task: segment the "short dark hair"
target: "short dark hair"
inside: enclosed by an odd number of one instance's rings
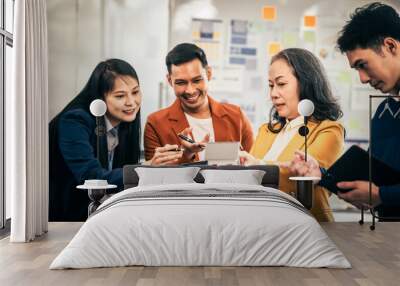
[[[364,48],[362,49],[370,48],[379,51],[385,37],[391,37],[399,41],[400,41],[400,18],[395,9],[390,6],[377,2],[375,2],[358,8],[351,14],[350,19],[342,29],[337,42],[338,47],[342,53],[353,50],[357,48]]]
[[[167,54],[166,58],[166,62],[167,68],[169,73],[171,73],[171,65],[179,65],[191,61],[195,59],[199,59],[204,69],[208,64],[206,56],[203,50],[199,47],[194,44],[188,43],[182,43],[177,45]]]
[[[324,120],[330,120],[334,121],[339,119],[343,114],[339,105],[334,97],[328,80],[322,64],[314,54],[307,50],[298,48],[289,48],[281,51],[272,58],[271,64],[278,60],[284,60],[291,68],[294,75],[297,79],[299,84],[299,100],[308,99],[314,103],[315,109],[311,119],[312,120],[320,122]],[[268,127],[269,130],[274,133],[279,133],[286,123],[286,118],[280,117],[275,107],[272,107],[270,111]]]

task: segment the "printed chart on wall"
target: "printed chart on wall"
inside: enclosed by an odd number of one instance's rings
[[[257,63],[259,35],[252,29],[253,23],[246,20],[238,20],[232,19],[230,25],[230,29],[228,47],[229,52],[228,65],[235,66],[242,66],[247,70],[252,71],[257,70],[258,66]]]
[[[228,68],[224,63],[225,59],[224,52],[224,38],[221,37],[224,27],[223,21],[216,19],[211,20],[209,19],[192,19],[192,36],[193,42],[203,49],[207,56],[209,64],[212,68],[212,79],[210,82],[210,90],[213,94],[218,93],[224,93],[235,94],[243,92],[243,70],[241,67],[237,68]]]
[[[260,54],[260,48],[262,36],[265,31],[265,27],[261,21],[255,21],[236,19],[230,19],[228,25],[227,53],[225,57],[226,70],[229,69],[231,73],[242,74],[242,89],[239,96],[230,99],[230,102],[239,105],[248,117],[254,126],[260,125],[257,121],[257,102],[256,97],[258,97],[260,92],[263,88],[262,77],[260,73],[261,68],[260,61],[264,61],[265,55]]]
[[[192,38],[194,43],[203,49],[206,54],[209,65],[214,68],[220,68],[222,65],[223,43],[223,24],[222,20],[214,19],[192,19]]]

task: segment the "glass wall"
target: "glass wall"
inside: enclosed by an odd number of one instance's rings
[[[14,0],[0,0],[0,64],[1,62],[0,71],[0,228],[4,228],[7,219],[9,219],[11,214],[10,209],[10,194],[5,191],[4,174],[5,169],[4,156],[5,152],[4,147],[4,138],[5,121],[4,112],[5,98],[11,94],[11,75],[13,62],[12,53],[13,42]]]

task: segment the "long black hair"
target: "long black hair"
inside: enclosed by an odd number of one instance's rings
[[[310,120],[319,122],[327,119],[335,121],[340,118],[343,114],[339,105],[334,97],[324,69],[320,61],[310,52],[306,50],[297,48],[289,48],[281,51],[272,58],[271,64],[278,60],[284,60],[291,68],[295,77],[297,78],[299,84],[300,94],[299,100],[308,99],[314,102],[315,110]],[[268,128],[272,133],[279,133],[286,123],[286,118],[280,117],[274,106],[270,109]]]
[[[60,116],[67,111],[75,109],[82,109],[90,113],[89,108],[91,102],[96,99],[104,99],[105,94],[111,91],[114,87],[115,80],[120,76],[130,76],[139,82],[137,74],[134,68],[128,63],[119,59],[108,59],[108,60],[100,62],[93,71],[88,81],[82,90],[49,124],[50,156],[51,157],[52,152],[57,151],[59,145],[54,143],[59,141],[57,140],[58,132],[57,127]],[[134,121],[130,122],[120,122],[118,135],[125,134],[126,141],[120,143],[124,143],[124,148],[123,153],[115,159],[118,165],[122,166],[128,164],[138,163],[140,158],[141,123],[140,120],[140,109]],[[104,168],[105,166],[105,162],[99,158]]]

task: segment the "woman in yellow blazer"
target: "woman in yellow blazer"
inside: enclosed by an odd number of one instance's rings
[[[308,123],[307,152],[319,162],[320,166],[327,168],[340,156],[344,142],[344,129],[340,123],[336,121],[342,116],[342,111],[334,98],[322,65],[319,61],[311,52],[301,49],[287,49],[278,53],[272,58],[269,70],[269,78],[270,96],[273,104],[270,114],[269,122],[260,127],[256,140],[250,152],[241,152],[241,162],[246,165],[279,163],[291,161],[296,150],[304,150],[304,138],[297,131],[304,123],[304,119],[298,112],[298,102],[303,99],[309,99],[314,103],[315,109]],[[333,216],[328,202],[329,192],[320,187],[314,187],[314,203],[311,212],[318,221],[333,221]],[[279,189],[287,193],[296,193],[296,183],[289,180],[290,174],[287,168],[280,167]]]

